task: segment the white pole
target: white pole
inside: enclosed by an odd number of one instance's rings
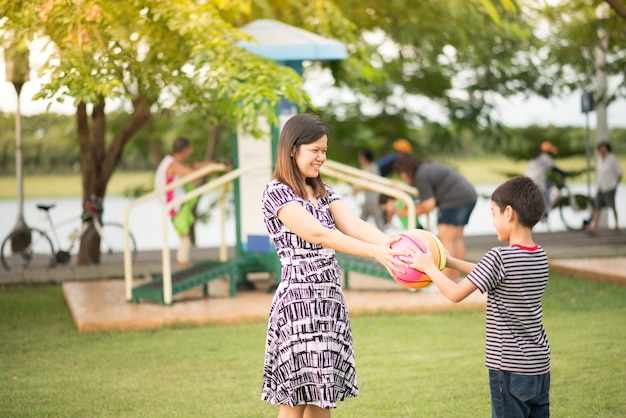
[[[599,43],[594,49],[596,74],[596,90],[597,102],[595,107],[596,115],[596,133],[595,144],[601,141],[605,141],[609,139],[608,133],[609,131],[608,125],[607,104],[608,91],[607,80],[607,75],[603,68],[607,64],[606,55],[609,45],[609,40],[607,30],[600,25],[597,31]],[[597,20],[606,20],[610,15],[610,8],[608,3],[602,2],[596,8],[595,12]],[[606,210],[602,210],[597,225],[599,229],[604,229],[608,228],[608,214]]]

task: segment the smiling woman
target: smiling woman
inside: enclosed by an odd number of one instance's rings
[[[341,284],[341,275],[335,251],[374,259],[382,264],[391,273],[397,273],[406,266],[394,258],[407,252],[391,249],[392,238],[351,212],[333,188],[323,181],[320,175],[320,168],[326,161],[326,152],[330,142],[327,129],[317,116],[310,114],[300,114],[290,118],[283,127],[278,142],[276,167],[273,177],[263,190],[262,209],[264,223],[281,265],[281,279],[272,301],[268,324],[261,398],[271,404],[280,406],[279,416],[331,416],[323,410],[336,409],[338,402],[358,395],[351,326]]]

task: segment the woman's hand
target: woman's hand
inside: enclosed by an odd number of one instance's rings
[[[399,274],[405,273],[409,266],[405,260],[410,257],[410,253],[403,249],[398,250],[391,248],[392,244],[399,240],[401,236],[397,236],[388,241],[387,243],[375,245],[376,248],[374,258],[385,267],[391,276],[394,277]]]

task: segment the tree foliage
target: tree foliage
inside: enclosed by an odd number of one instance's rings
[[[237,47],[238,43],[249,36],[233,26],[221,15],[249,13],[248,1],[221,1],[199,2],[189,0],[155,1],[130,0],[125,2],[85,0],[63,1],[16,1],[0,0],[0,9],[7,11],[0,22],[5,41],[45,39],[52,56],[40,70],[47,80],[37,98],[52,100],[72,100],[77,109],[76,118],[83,178],[83,195],[105,196],[107,184],[121,157],[125,145],[149,120],[152,112],[163,105],[184,110],[203,109],[213,122],[239,125],[255,133],[259,112],[275,122],[275,107],[282,97],[304,106],[308,98],[300,88],[300,79],[296,73]],[[129,104],[127,120],[111,138],[106,137],[106,106],[115,101]]]
[[[24,1],[0,0],[0,8],[4,13],[0,20],[0,32],[4,46],[27,43],[36,39],[46,39],[50,57],[39,71],[46,82],[36,98],[62,101],[71,99],[76,107],[76,125],[82,176],[83,199],[105,196],[107,185],[121,158],[126,144],[150,119],[152,112],[163,106],[184,110],[202,109],[212,122],[239,126],[258,134],[258,115],[263,114],[271,122],[278,122],[274,110],[283,98],[304,107],[309,100],[301,88],[300,77],[292,70],[250,53],[237,45],[250,37],[224,19],[225,15],[233,16],[250,13],[249,1],[241,0],[217,0],[202,2],[191,0],[130,0],[122,2],[111,0],[46,0]],[[107,113],[105,109],[113,100],[127,105],[127,119],[111,137],[107,138]]]
[[[553,92],[559,94],[585,90],[595,93],[596,67],[596,48],[602,49],[606,56],[606,63],[602,69],[610,78],[616,82],[614,90],[608,92],[608,97],[595,96],[599,100],[605,99],[608,104],[620,97],[626,97],[626,76],[624,72],[626,65],[626,54],[624,48],[624,40],[626,36],[626,27],[623,17],[617,13],[618,9],[606,7],[606,17],[597,17],[598,7],[608,6],[603,0],[586,0],[575,2],[563,2],[540,8],[539,13],[549,24],[549,32],[545,35],[547,41],[545,59],[542,65],[545,76],[553,81]],[[604,40],[600,38],[600,33],[606,34]]]
[[[309,70],[324,68],[330,71],[339,88],[324,110],[334,118],[366,123],[366,127],[354,126],[346,131],[350,139],[362,141],[355,134],[371,133],[370,141],[374,148],[381,139],[390,143],[393,139],[406,136],[418,125],[433,133],[429,138],[415,138],[416,143],[426,139],[433,151],[457,151],[462,148],[458,139],[481,126],[497,124],[491,117],[496,97],[535,92],[548,95],[550,81],[542,78],[535,56],[542,45],[533,35],[533,26],[516,1],[502,0],[411,0],[406,2],[337,0],[336,4],[344,17],[324,20],[315,15],[304,19],[297,11],[301,2],[272,0],[256,1],[252,14],[265,15],[303,27],[314,25],[320,31],[325,28],[334,36],[348,44],[351,56],[367,58],[328,63],[310,63]],[[357,28],[357,35],[344,36],[339,28],[350,24]]]

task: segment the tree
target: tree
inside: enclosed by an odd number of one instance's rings
[[[303,20],[296,10],[301,2],[273,0],[254,1],[253,14],[263,15],[303,26],[314,24],[319,28],[325,28],[348,45],[352,57],[367,57],[368,66],[362,60],[310,64],[308,68],[321,67],[331,72],[345,100],[329,103],[326,113],[335,114],[341,119],[363,122],[371,119],[372,134],[370,147],[377,148],[416,126],[429,125],[438,133],[428,145],[432,148],[449,151],[459,149],[460,143],[457,139],[467,130],[498,123],[493,116],[495,97],[538,92],[546,95],[550,81],[542,78],[534,57],[542,44],[533,35],[533,22],[528,20],[522,7],[515,0],[410,0],[405,2],[340,0],[335,1],[345,21],[333,18],[323,21],[316,14]],[[336,28],[338,22],[346,28],[345,18],[356,27],[357,35],[342,37],[342,31]],[[354,125],[348,132],[363,132]]]
[[[566,2],[541,8],[539,12],[548,22],[550,30],[545,35],[547,42],[545,57],[541,65],[544,76],[553,80],[552,90],[554,94],[559,94],[585,90],[593,92],[597,72],[595,54],[596,48],[603,48],[606,56],[606,63],[602,69],[606,74],[617,82],[615,88],[605,97],[596,97],[597,100],[605,100],[607,105],[619,97],[626,97],[626,78],[624,71],[626,64],[626,56],[623,50],[623,40],[626,33],[626,26],[620,13],[619,2],[607,1],[615,12],[600,20],[596,15],[596,8],[605,1],[587,0],[577,2]],[[598,29],[607,35],[603,43],[599,40]]]
[[[617,0],[606,0],[606,1],[615,12],[620,16],[625,19],[626,19],[626,5],[621,3]]]
[[[35,98],[61,101],[71,99],[76,107],[76,123],[82,175],[82,194],[84,199],[94,196],[101,199],[105,196],[107,185],[120,159],[126,144],[147,122],[156,108],[167,106],[188,110],[197,109],[208,111],[221,123],[239,125],[254,133],[258,133],[257,119],[260,112],[275,124],[275,107],[283,97],[303,107],[309,100],[300,87],[300,79],[294,71],[248,52],[236,45],[249,37],[222,17],[249,14],[247,1],[212,1],[174,0],[163,2],[158,0],[117,2],[113,0],[33,1],[0,0],[0,9],[6,11],[0,21],[0,31],[5,41],[45,39],[52,56],[39,71],[49,80]],[[123,103],[129,116],[121,128],[110,137],[106,136],[106,107],[114,103]]]

